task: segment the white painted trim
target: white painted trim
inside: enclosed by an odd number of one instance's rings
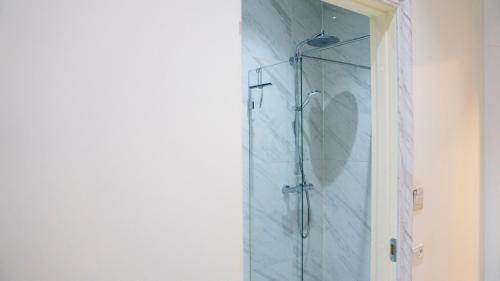
[[[394,12],[399,5],[399,1],[395,0],[322,0],[322,1],[344,8],[370,17],[383,15],[388,12]]]
[[[396,281],[396,264],[390,260],[390,238],[397,238],[397,157],[398,153],[397,136],[397,77],[395,35],[395,20],[394,13],[386,13],[382,15],[371,17],[371,30],[372,70],[373,137],[372,152],[373,157],[372,180],[372,276],[372,280]]]

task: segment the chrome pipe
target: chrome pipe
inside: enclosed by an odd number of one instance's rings
[[[317,57],[313,56],[303,55],[300,57],[306,58],[318,60],[333,63],[340,64],[348,66],[361,68],[369,70],[372,68],[369,66],[368,66],[357,64],[350,63],[341,61],[328,59]]]

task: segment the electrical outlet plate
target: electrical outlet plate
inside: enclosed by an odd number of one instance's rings
[[[414,211],[418,211],[423,209],[424,193],[423,187],[415,187],[413,190],[413,209]]]
[[[419,244],[419,245],[413,248],[413,260],[415,261],[419,261],[423,260],[424,254],[424,246],[423,244]]]

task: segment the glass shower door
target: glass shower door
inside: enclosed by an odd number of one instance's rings
[[[286,194],[282,192],[283,184],[296,185],[300,180],[296,174],[296,161],[294,143],[294,120],[295,116],[294,81],[294,69],[289,61],[248,71],[248,121],[249,141],[248,145],[249,153],[248,181],[249,185],[248,193],[249,239],[249,273],[251,281],[274,280],[300,281],[302,267],[301,263],[302,243],[298,228],[300,224],[298,215],[299,201],[297,194]]]
[[[358,56],[359,64],[338,63],[335,52],[313,52],[292,62],[285,62],[252,70],[248,73],[248,108],[249,162],[248,173],[249,273],[251,281],[334,281],[370,281],[371,215],[371,116],[370,67],[365,65],[369,59]]]
[[[249,165],[248,169],[249,197],[249,243],[250,281],[277,280],[295,281],[314,280],[322,280],[322,197],[318,188],[320,185],[322,141],[321,80],[321,69],[318,63],[300,60],[295,62],[288,61],[252,70],[248,74],[248,95]]]
[[[370,281],[371,247],[371,141],[372,131],[371,94],[369,56],[362,57],[359,53],[348,60],[350,64],[339,63],[338,61],[347,59],[332,51],[310,52],[308,57],[303,57],[300,74],[300,87],[302,99],[301,114],[302,126],[303,152],[304,182],[315,186],[310,193],[310,207],[311,211],[310,234],[303,242],[303,262],[302,269],[303,281]],[[369,42],[364,41],[347,47],[351,50],[366,50]],[[307,223],[307,207],[302,212]]]

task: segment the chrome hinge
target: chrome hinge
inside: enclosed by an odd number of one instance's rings
[[[390,241],[390,259],[392,262],[396,262],[397,260],[397,239],[393,238],[391,238]]]

